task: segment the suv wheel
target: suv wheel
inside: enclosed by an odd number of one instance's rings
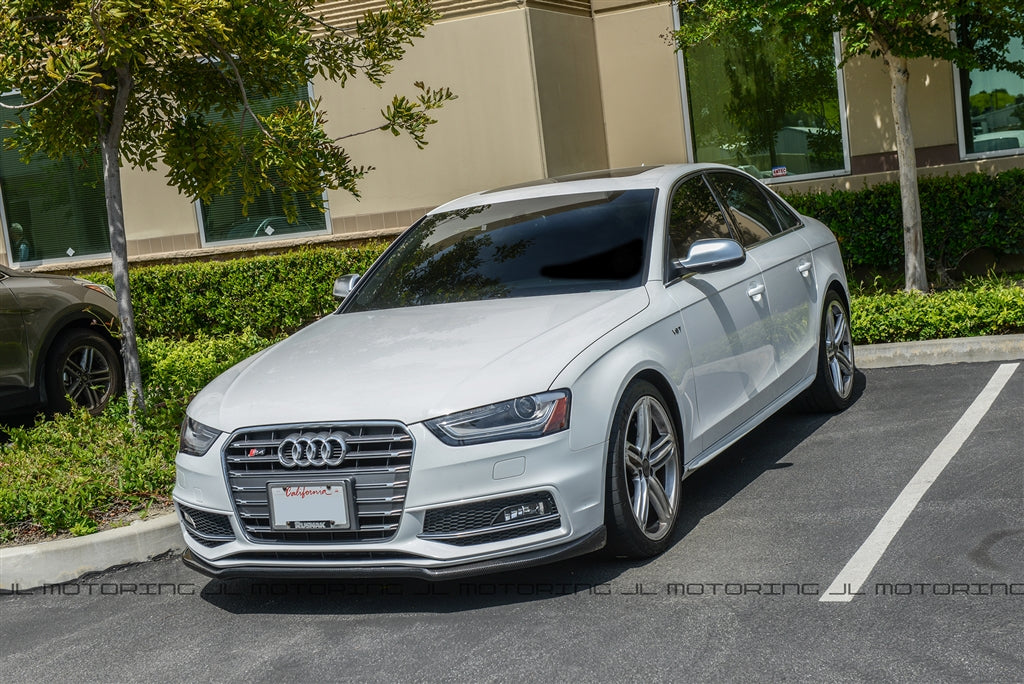
[[[89,329],[73,329],[62,334],[55,342],[45,370],[45,378],[49,407],[56,412],[68,411],[73,405],[85,406],[94,416],[100,414],[112,398],[121,391],[123,373],[119,356],[110,343],[101,335]]]

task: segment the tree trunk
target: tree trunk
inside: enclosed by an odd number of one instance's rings
[[[923,240],[922,220],[918,187],[916,157],[909,111],[908,89],[909,75],[907,59],[896,57],[890,54],[886,58],[891,81],[891,102],[895,126],[901,190],[905,259],[905,289],[923,291],[928,289]]]
[[[125,387],[128,398],[131,421],[135,423],[135,413],[145,411],[145,406],[128,273],[128,265],[120,171],[120,137],[124,124],[125,115],[132,85],[131,75],[126,68],[117,68],[118,85],[113,110],[99,115],[100,121],[100,141],[105,189],[105,197],[112,258],[112,270],[121,329],[121,350],[124,367]]]

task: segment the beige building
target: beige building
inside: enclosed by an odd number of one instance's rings
[[[414,80],[451,88],[459,97],[439,111],[424,151],[407,139],[380,132],[351,139],[347,148],[355,163],[377,167],[362,181],[359,201],[342,191],[327,192],[328,215],[304,214],[299,224],[285,224],[272,197],[252,207],[246,219],[234,197],[199,206],[167,185],[163,173],[124,169],[123,184],[129,256],[136,262],[240,252],[399,233],[427,210],[451,198],[477,190],[592,169],[691,161],[719,161],[739,166],[786,189],[853,187],[892,178],[896,164],[887,72],[879,61],[857,60],[837,71],[835,38],[821,40],[799,53],[746,42],[680,55],[664,37],[678,22],[672,5],[622,0],[439,0],[434,4],[444,15],[406,55],[383,89],[352,81],[344,90],[328,82],[310,83],[311,96],[321,98],[332,137],[377,125],[380,111],[395,92],[411,94]],[[911,108],[918,159],[925,174],[1024,167],[1024,80],[1006,73],[964,73],[948,63],[919,60],[912,65]],[[3,238],[0,242],[0,263],[22,268],[81,269],[109,261],[101,189],[81,184],[83,172],[70,164],[40,160],[24,166],[10,150],[0,150]],[[323,2],[329,20],[344,24],[383,2]],[[794,73],[810,74],[811,82],[788,79]],[[750,54],[765,54],[772,59],[751,61]]]

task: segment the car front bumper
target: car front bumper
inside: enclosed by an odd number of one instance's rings
[[[555,546],[488,560],[465,563],[460,565],[426,566],[391,565],[385,564],[369,566],[317,566],[295,565],[285,567],[262,565],[233,565],[222,568],[212,564],[197,556],[189,548],[183,553],[182,560],[189,567],[208,576],[220,579],[253,578],[324,579],[377,578],[415,578],[436,581],[442,581],[500,572],[509,572],[568,559],[602,549],[606,542],[606,529],[603,525],[592,532],[576,540]]]
[[[603,499],[605,443],[572,452],[568,431],[538,439],[504,441],[481,445],[454,447],[443,444],[419,424],[406,428],[415,444],[398,528],[389,539],[321,542],[258,539],[246,531],[229,487],[222,451],[229,438],[223,435],[202,458],[179,453],[174,498],[187,548],[184,560],[188,566],[213,577],[277,577],[300,578],[358,577],[416,577],[438,580],[510,570],[559,560],[599,549],[605,542]],[[480,510],[500,510],[505,502],[548,501],[542,525],[533,525],[529,519],[442,534],[430,527],[430,516],[467,509],[473,514],[461,518],[478,519]],[[217,533],[210,536],[207,521],[214,521]]]

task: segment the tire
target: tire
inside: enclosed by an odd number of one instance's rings
[[[111,399],[121,392],[123,381],[123,371],[120,357],[108,340],[98,333],[88,329],[82,328],[65,331],[56,341],[49,356],[45,372],[46,388],[49,408],[55,412],[66,412],[74,405],[84,406],[94,415],[101,413]]]
[[[855,370],[854,349],[851,336],[849,311],[842,298],[833,290],[829,290],[825,297],[821,323],[816,376],[814,382],[805,393],[805,403],[810,410],[821,412],[838,412],[848,407],[852,401]]]
[[[613,416],[608,455],[605,506],[605,517],[608,534],[607,552],[611,555],[641,558],[660,554],[668,547],[679,516],[682,471],[679,442],[674,421],[662,394],[654,385],[642,380],[635,380],[627,388]]]

